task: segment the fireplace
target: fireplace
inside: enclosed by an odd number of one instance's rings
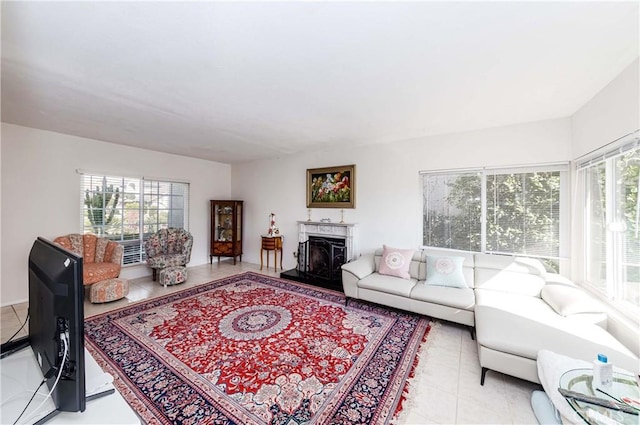
[[[310,236],[307,241],[299,242],[298,253],[298,271],[302,274],[315,278],[333,281],[341,281],[341,271],[340,267],[346,262],[347,254],[347,248],[344,239],[314,236]]]
[[[341,265],[358,257],[356,230],[357,225],[353,223],[343,223],[299,221],[298,241],[299,241],[298,251],[294,254],[297,258],[296,268],[282,272],[280,276],[284,278],[319,286],[342,291]]]

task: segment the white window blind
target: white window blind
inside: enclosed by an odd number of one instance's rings
[[[188,229],[189,183],[176,182],[86,173],[81,175],[81,227],[83,233],[91,233],[117,241],[124,247],[124,255],[123,264],[133,264],[142,262],[145,258],[143,241],[151,234],[162,228],[175,227]]]
[[[542,166],[493,169],[451,170],[435,172],[423,172],[423,245],[481,252],[488,252],[525,255],[539,258],[556,270],[566,248],[565,219],[567,215],[565,198],[568,186],[568,164],[551,164]]]
[[[586,282],[625,311],[631,311],[637,315],[640,309],[640,131],[636,131],[618,140],[606,149],[578,163],[578,176],[582,193],[584,216],[584,256],[583,273]]]
[[[493,252],[514,253],[546,258],[560,258],[560,171],[549,172],[487,172],[485,181],[487,197],[486,251]]]
[[[458,173],[428,174],[423,175],[423,213],[424,217],[423,226],[424,244],[428,246],[473,251],[481,251],[481,245],[482,225],[481,221],[482,205],[481,201],[482,179],[482,171],[471,171]]]

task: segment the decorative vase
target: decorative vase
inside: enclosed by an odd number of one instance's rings
[[[270,225],[268,231],[269,236],[274,236],[279,234],[279,229],[276,225],[276,218],[275,213],[271,213],[269,217],[269,221]]]

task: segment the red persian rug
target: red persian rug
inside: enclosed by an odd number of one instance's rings
[[[418,348],[428,332],[428,318],[353,300],[346,307],[344,294],[253,273],[244,273],[91,318],[85,321],[85,344],[102,368],[114,376],[114,383],[127,401],[146,423],[167,424],[388,424],[399,409],[406,381],[412,370]]]

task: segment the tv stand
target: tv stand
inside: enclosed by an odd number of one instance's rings
[[[113,388],[106,390],[92,395],[88,395],[85,400],[88,402],[97,399],[104,396],[110,395],[115,393],[115,388]]]
[[[29,336],[25,336],[9,342],[3,343],[0,347],[0,359],[1,359],[11,354],[29,346],[30,346]]]
[[[112,388],[105,391],[100,392],[86,397],[86,401],[88,402],[105,396],[110,395],[115,393],[115,388]],[[54,410],[33,424],[34,425],[40,425],[45,423],[51,420],[60,413],[63,411],[58,410]]]
[[[85,375],[87,395],[86,400],[92,402],[87,404],[84,412],[65,412],[57,411],[52,400],[47,400],[39,410],[40,415],[34,415],[33,409],[43,401],[42,397],[36,397],[21,419],[19,423],[40,424],[46,422],[50,424],[104,424],[107,419],[110,424],[140,424],[139,418],[111,383],[106,379],[111,375],[105,374],[89,353],[85,349]],[[0,423],[13,423],[24,407],[42,379],[42,373],[31,348],[19,350],[14,350],[11,356],[6,355],[0,362],[1,380],[1,396]],[[46,395],[48,391],[41,388],[40,392]]]

